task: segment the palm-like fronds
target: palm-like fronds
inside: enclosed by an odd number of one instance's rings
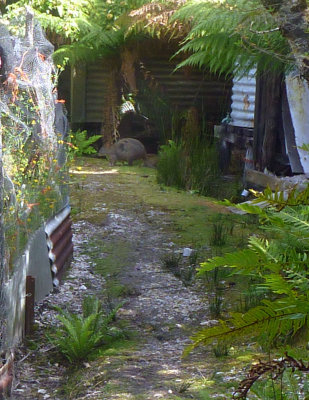
[[[110,338],[122,334],[122,332],[109,326],[114,319],[120,305],[107,314],[103,312],[101,304],[98,299],[92,297],[84,298],[83,307],[83,311],[82,315],[78,315],[74,314],[57,307],[59,314],[56,318],[61,322],[60,326],[49,339],[58,347],[61,353],[71,362],[84,360],[88,358],[96,347],[103,345],[110,341]]]
[[[270,342],[278,336],[282,337],[295,334],[304,327],[308,330],[309,308],[308,304],[309,290],[309,272],[308,268],[309,246],[309,209],[307,205],[301,204],[301,198],[307,202],[308,194],[308,186],[302,192],[294,188],[287,194],[273,193],[267,188],[263,194],[257,194],[256,204],[264,202],[264,206],[272,206],[261,209],[255,204],[238,205],[246,211],[257,214],[261,217],[262,227],[267,232],[267,237],[250,236],[247,248],[219,257],[213,258],[201,264],[198,274],[202,275],[218,267],[229,267],[233,273],[250,275],[258,279],[257,287],[268,291],[276,301],[264,300],[262,305],[251,309],[245,314],[234,313],[227,321],[221,321],[218,326],[202,330],[192,337],[193,342],[186,352],[201,344],[207,344],[214,340],[228,340],[247,335],[259,336],[261,333],[266,334]]]
[[[190,56],[178,66],[190,65],[210,68],[212,72],[240,75],[245,73],[257,64],[266,69],[282,69],[283,65],[289,62],[287,55],[289,51],[288,45],[277,28],[273,17],[264,8],[259,0],[239,0],[215,1],[203,0],[198,2],[190,2],[175,13],[173,18],[192,23],[192,28],[185,42],[180,51]]]
[[[197,346],[201,344],[206,345],[215,341],[229,341],[242,337],[250,336],[255,338],[262,333],[266,333],[270,342],[274,340],[279,335],[295,335],[301,328],[307,324],[308,320],[308,315],[309,309],[307,301],[301,301],[295,302],[295,299],[287,297],[283,300],[278,300],[275,302],[264,300],[263,305],[250,309],[246,314],[237,313],[233,313],[228,322],[221,320],[219,325],[209,328],[202,329],[192,337],[193,343],[185,349],[185,356]]]
[[[129,13],[130,21],[130,25],[128,30],[129,34],[132,31],[136,33],[141,32],[158,38],[167,37],[168,39],[183,38],[188,29],[186,25],[188,25],[175,18],[172,22],[171,18],[177,10],[186,3],[186,0],[170,0],[168,1],[160,1],[148,2],[139,8],[134,10]]]

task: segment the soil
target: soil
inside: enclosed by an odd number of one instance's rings
[[[134,399],[138,400],[171,399],[200,399],[208,397],[198,397],[208,381],[217,373],[211,368],[212,358],[202,347],[185,358],[181,357],[185,346],[190,343],[189,337],[197,328],[212,323],[205,296],[196,283],[184,282],[164,267],[162,260],[165,254],[179,254],[182,265],[189,266],[189,258],[183,256],[183,248],[177,244],[177,233],[173,229],[169,210],[138,199],[136,184],[134,190],[129,178],[120,182],[108,167],[100,166],[95,162],[86,165],[86,174],[81,182],[82,171],[75,169],[75,182],[72,186],[73,211],[75,211],[73,228],[74,234],[74,256],[63,283],[36,306],[35,322],[36,330],[32,338],[17,350],[17,356],[13,398],[26,400],[41,399]],[[73,368],[55,356],[55,349],[47,340],[45,334],[50,327],[57,325],[55,305],[80,314],[83,297],[93,294],[106,303],[122,303],[116,318],[131,334],[129,339],[114,349],[98,354],[98,357]],[[133,167],[133,179],[138,175],[143,182],[149,177],[138,167]],[[215,398],[228,398],[216,393]],[[104,259],[109,266],[108,272],[104,264]]]

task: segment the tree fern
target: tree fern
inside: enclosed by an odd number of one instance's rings
[[[180,51],[190,56],[178,66],[190,65],[209,68],[214,72],[228,74],[233,73],[237,75],[244,74],[258,64],[265,69],[282,69],[284,65],[290,65],[288,55],[289,49],[286,41],[276,27],[273,17],[264,8],[260,0],[243,0],[213,1],[206,0],[197,2],[190,2],[175,13],[173,19],[177,18],[184,22],[190,21],[192,27]]]
[[[250,272],[256,268],[259,262],[259,258],[253,250],[249,249],[245,249],[233,253],[229,253],[223,256],[219,257],[215,257],[207,261],[200,264],[200,268],[198,268],[198,275],[200,276],[205,273],[213,270],[218,267],[227,266],[232,267],[230,268],[235,268],[239,271],[246,272],[244,271]]]

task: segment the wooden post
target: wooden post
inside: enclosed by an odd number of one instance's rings
[[[26,292],[25,313],[25,336],[29,335],[33,332],[34,318],[34,314],[35,292],[35,278],[32,276],[27,276],[26,279]]]

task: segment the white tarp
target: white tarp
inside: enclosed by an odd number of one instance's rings
[[[295,133],[295,141],[297,148],[305,144],[309,144],[309,88],[308,83],[295,74],[286,75],[286,82],[287,96],[293,125]],[[298,148],[299,155],[301,164],[305,174],[309,173],[309,154],[305,151]]]

